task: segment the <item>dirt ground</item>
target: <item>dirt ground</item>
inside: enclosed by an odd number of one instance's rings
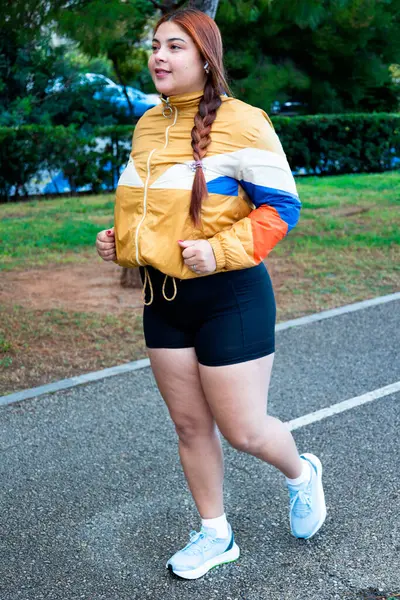
[[[142,327],[142,288],[123,288],[120,282],[122,269],[112,262],[106,263],[96,256],[88,256],[85,262],[9,271],[2,271],[0,278],[0,396],[54,381],[114,366],[146,357],[146,350]],[[327,276],[315,282],[305,271],[304,264],[297,262],[290,256],[275,256],[265,261],[273,282],[277,306],[277,320],[280,322],[396,290],[396,277],[377,281],[381,287],[371,287],[370,282],[377,286],[376,268],[365,274],[360,287],[360,281],[351,282],[338,273],[339,284]],[[136,268],[131,275],[139,274]]]
[[[142,308],[142,289],[120,287],[121,268],[113,262],[105,262],[95,257],[84,264],[71,264],[54,267],[17,271],[3,272],[0,279],[0,302],[7,304],[15,304],[35,309],[58,309],[85,312],[98,312],[104,314],[118,314],[127,309]],[[279,276],[270,263],[268,266],[277,296],[279,293]]]
[[[66,378],[136,360],[147,356],[142,328],[142,288],[122,288],[120,281],[122,269],[112,262],[106,263],[96,256],[87,258],[87,262],[54,265],[17,271],[2,271],[0,279],[0,396]],[[279,268],[281,281],[285,276],[280,264]],[[135,268],[132,275],[141,281]],[[279,284],[275,291],[279,294]]]
[[[85,312],[97,312],[105,314],[114,314],[119,313],[128,308],[138,308],[142,306],[141,289],[122,288],[120,284],[121,268],[114,263],[101,261],[96,257],[86,263],[62,265],[54,267],[6,272],[2,273],[0,281],[0,301],[7,304],[14,303],[35,309],[58,309]]]

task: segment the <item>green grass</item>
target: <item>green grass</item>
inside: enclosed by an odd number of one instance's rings
[[[112,214],[114,203],[114,197],[111,193],[103,196],[91,196],[69,197],[13,203],[4,204],[0,206],[0,211],[2,218],[8,218],[31,217],[33,213],[44,217],[67,216],[71,213],[82,214],[98,214],[102,215],[106,213]]]
[[[353,248],[384,248],[400,244],[400,229],[397,224],[400,201],[400,172],[389,172],[380,174],[360,174],[320,178],[314,177],[296,180],[303,207],[300,223],[287,238],[284,244],[278,245],[274,252],[280,255],[290,253],[294,254],[325,251],[330,248],[339,250]],[[114,195],[46,200],[0,205],[0,235],[2,254],[0,269],[24,268],[49,263],[75,262],[85,258],[87,252],[93,249],[97,232],[113,224]],[[346,210],[360,212],[346,215]]]
[[[400,171],[378,174],[363,174],[318,178],[299,178],[296,182],[303,207],[299,225],[271,252],[267,262],[273,280],[280,321],[400,290],[400,230],[398,226],[400,202]],[[142,332],[141,309],[122,311],[115,315],[60,310],[31,309],[25,298],[8,297],[0,305],[0,393],[6,393],[147,356]],[[3,290],[9,290],[15,273],[5,271],[24,271],[33,267],[53,266],[96,259],[95,240],[97,232],[113,224],[114,195],[67,198],[0,205],[0,247]],[[90,261],[86,268],[90,271]]]
[[[112,226],[114,202],[113,195],[92,197],[67,198],[0,205],[0,238],[2,258],[0,268],[6,270],[38,266],[51,262],[56,263],[74,262],[84,259],[86,250],[93,250],[96,236],[101,229]]]
[[[400,171],[380,174],[351,175],[323,178],[313,177],[298,181],[298,190],[303,205],[302,218],[298,226],[287,239],[292,248],[303,247],[315,250],[329,246],[338,247],[359,246],[389,246],[393,244],[400,244],[400,228],[395,224],[399,217],[400,201]],[[346,215],[346,211],[355,213]]]

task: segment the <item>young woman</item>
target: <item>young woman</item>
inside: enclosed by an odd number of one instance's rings
[[[275,301],[270,279],[263,260],[274,246],[297,223],[300,207],[296,186],[280,142],[266,113],[232,97],[225,78],[220,31],[213,20],[199,11],[186,8],[161,18],[155,29],[149,70],[163,103],[147,111],[135,128],[131,155],[116,192],[114,228],[100,232],[95,243],[100,257],[127,267],[139,267],[144,287],[144,336],[155,379],[176,428],[183,471],[201,519],[201,530],[191,532],[189,543],[170,558],[166,566],[178,576],[192,580],[205,574],[211,567],[238,559],[239,550],[223,509],[223,458],[219,431],[233,447],[253,455],[282,471],[290,494],[290,527],[295,538],[310,538],[321,528],[326,516],[320,459],[310,453],[299,455],[292,434],[280,420],[267,415],[267,396],[274,354]]]

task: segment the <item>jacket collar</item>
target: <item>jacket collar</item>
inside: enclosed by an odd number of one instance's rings
[[[203,95],[204,91],[199,89],[198,91],[186,93],[182,94],[174,95],[167,97],[161,93],[160,97],[163,104],[175,106],[179,108],[186,108],[198,106],[200,100]]]

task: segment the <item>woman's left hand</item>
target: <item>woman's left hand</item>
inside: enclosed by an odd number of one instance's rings
[[[195,273],[200,274],[213,273],[216,269],[216,262],[212,246],[207,240],[203,239],[204,240],[177,240],[182,250],[183,248],[182,256],[187,267],[191,269]],[[194,270],[193,265],[197,266]]]

